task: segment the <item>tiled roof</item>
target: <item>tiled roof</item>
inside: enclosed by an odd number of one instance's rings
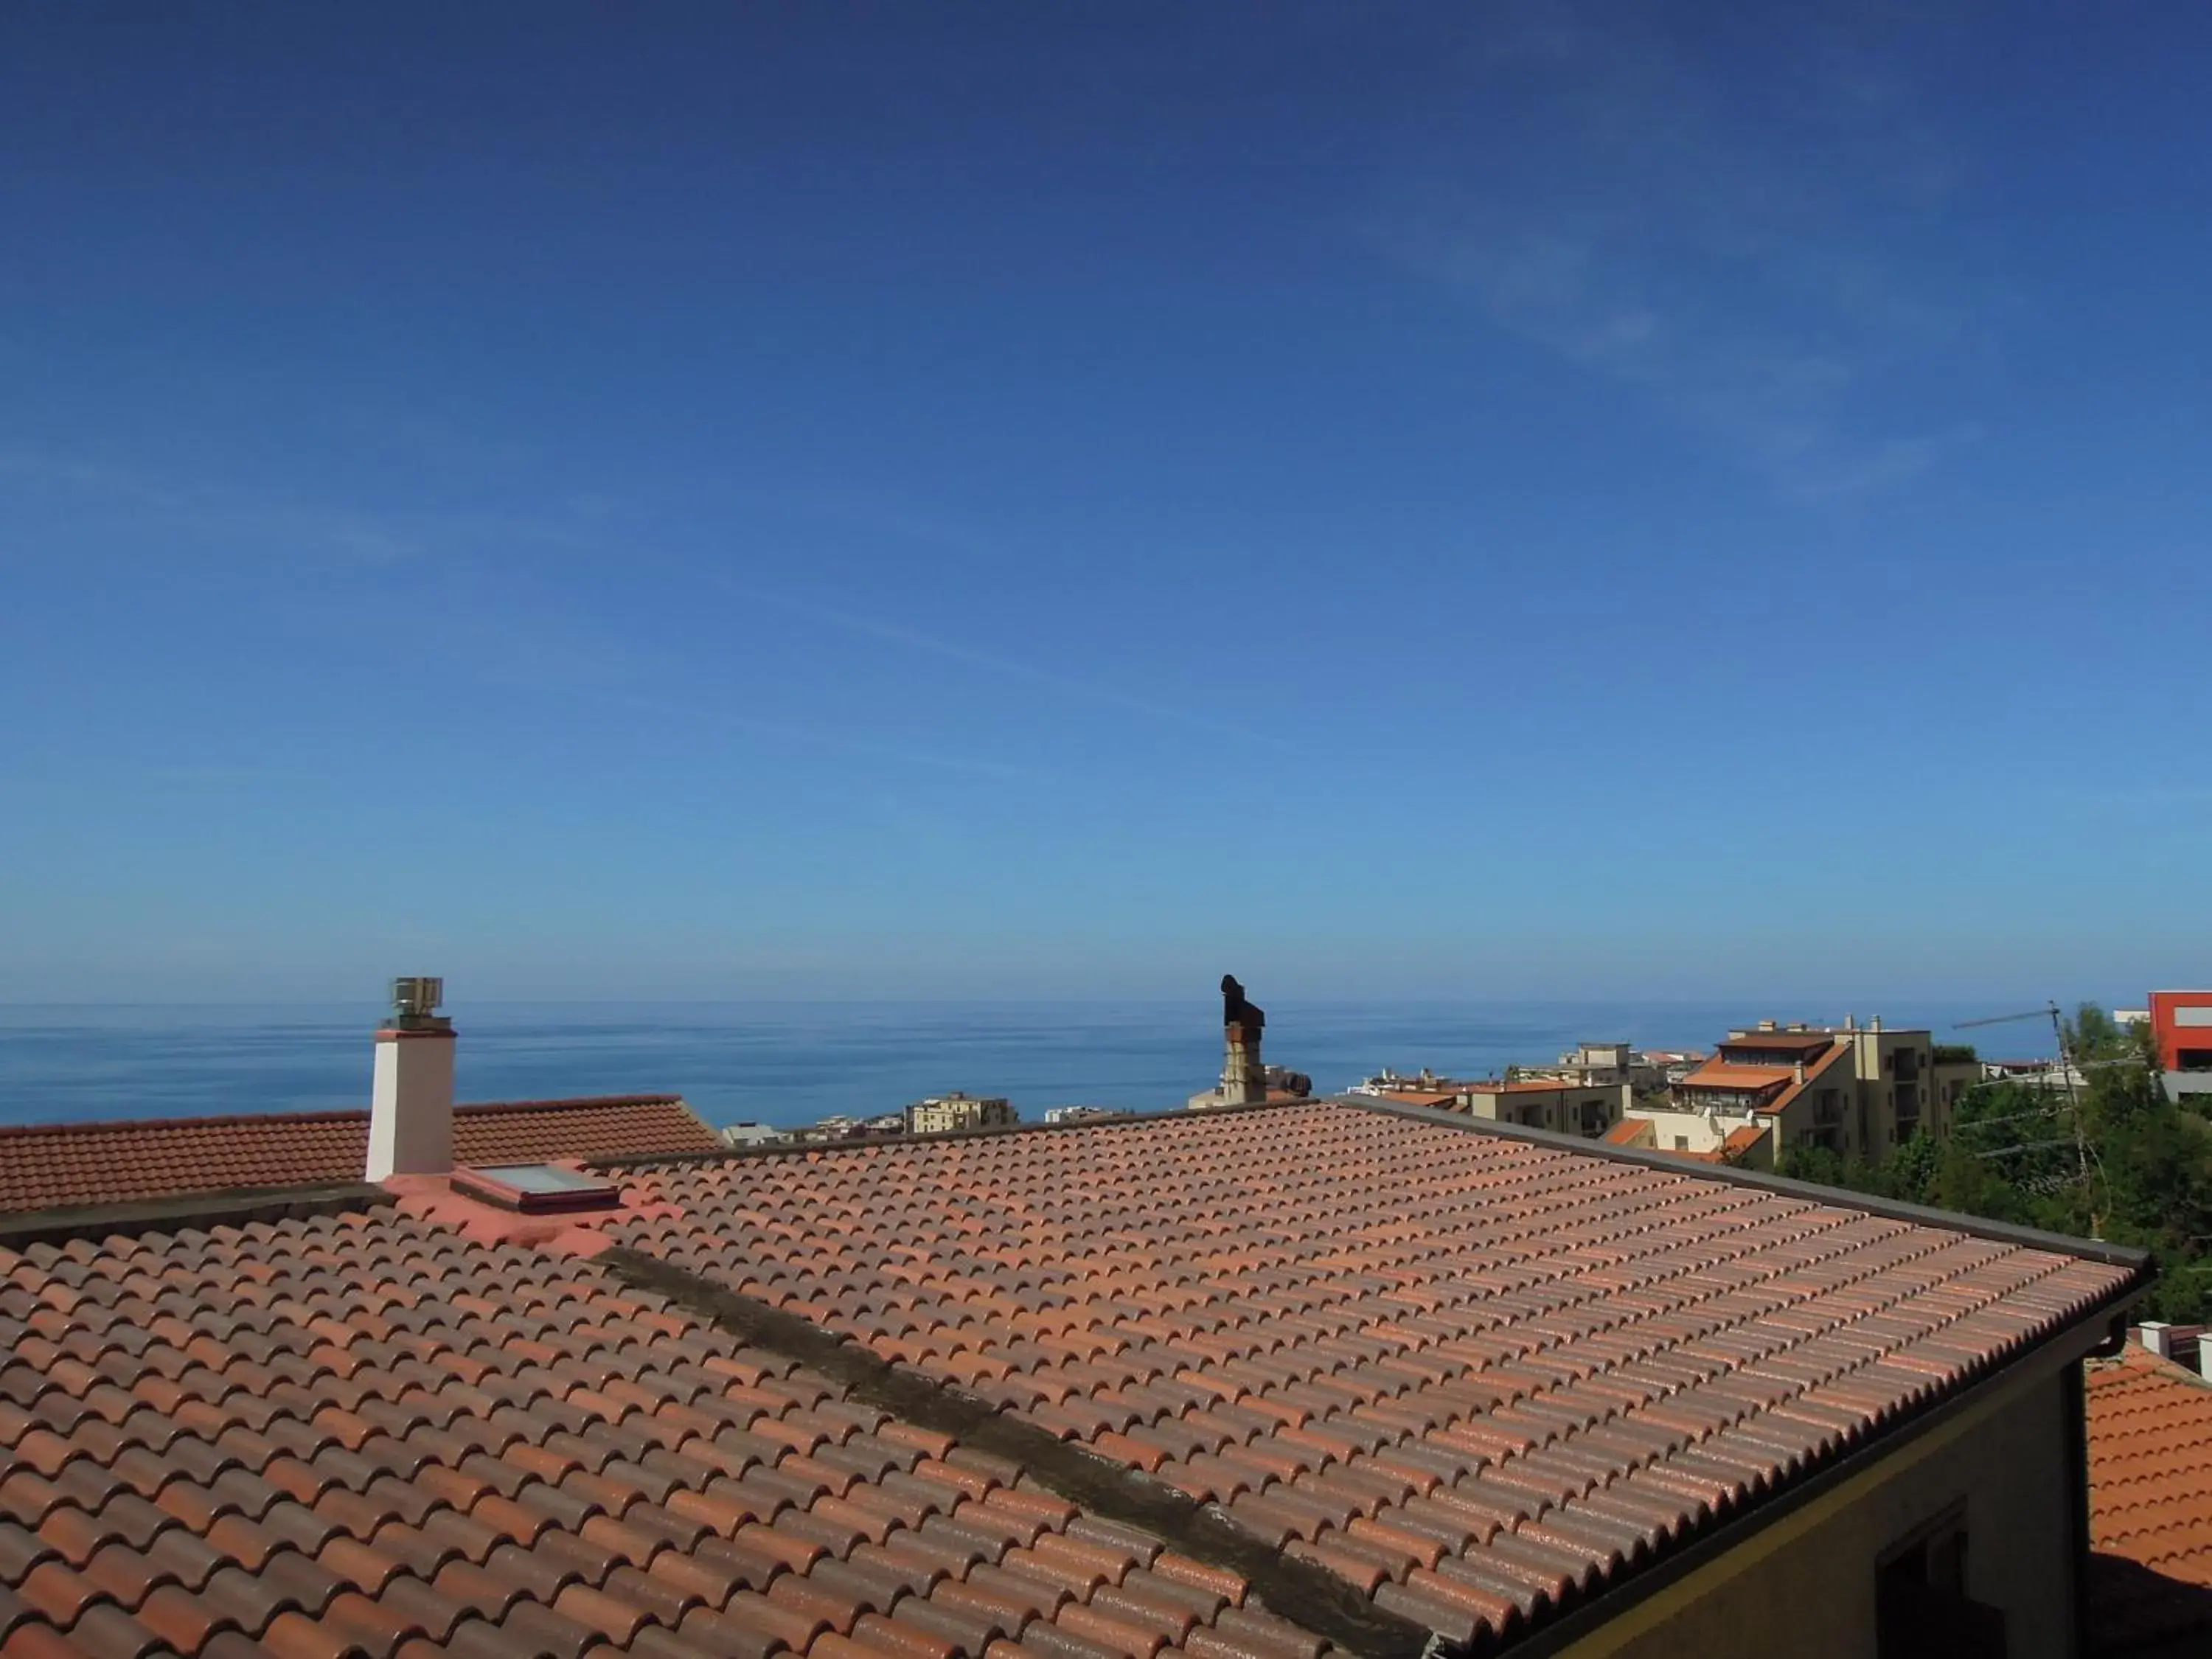
[[[1795,1082],[1794,1068],[1784,1066],[1752,1066],[1717,1060],[1705,1062],[1675,1086],[1692,1088],[1724,1088],[1735,1091],[1751,1091],[1783,1086]]]
[[[394,1210],[0,1251],[0,1647],[8,1656],[179,1653],[194,1659],[431,1659],[431,1655],[856,1659],[1322,1659],[1325,1641],[1410,1659],[1428,1632],[1519,1631],[1563,1600],[1607,1586],[2127,1292],[2136,1271],[1547,1142],[1317,1103],[992,1135],[751,1154],[636,1174],[612,1251],[587,1261],[470,1238]],[[1241,1532],[1171,1506],[1135,1468],[1224,1503]]]
[[[1589,1085],[1559,1079],[1547,1079],[1485,1080],[1462,1085],[1464,1092],[1489,1094],[1509,1093],[1557,1093],[1565,1090],[1589,1087],[1613,1088],[1616,1085]]]
[[[357,1110],[0,1127],[0,1212],[130,1202],[198,1191],[306,1185],[362,1179],[366,1160],[369,1114]],[[455,1109],[455,1157],[464,1165],[719,1151],[719,1139],[678,1096],[649,1095],[465,1105]]]
[[[627,1226],[624,1242],[722,1286],[860,1340],[881,1358],[976,1393],[1012,1416],[1215,1503],[1261,1538],[1350,1577],[1385,1607],[1457,1637],[1511,1630],[1632,1572],[1668,1546],[1847,1452],[2039,1337],[2127,1292],[2138,1271],[1778,1193],[1753,1185],[1381,1109],[1320,1103],[1232,1117],[1150,1121],[1066,1134],[915,1144],[644,1172],[641,1194],[673,1212]]]
[[[390,1212],[0,1255],[0,1649],[9,1656],[143,1655],[167,1647],[193,1659],[428,1659],[439,1650],[489,1659],[624,1651],[645,1659],[980,1656],[1000,1635],[1060,1633],[1058,1659],[1149,1653],[1165,1639],[1204,1659],[1313,1651],[1294,1627],[1247,1606],[1242,1580],[1081,1516],[1005,1463],[893,1418],[784,1358],[631,1294],[603,1270],[510,1248],[480,1247]]]
[[[2196,1376],[2130,1342],[2117,1359],[2090,1363],[2086,1370],[2092,1542],[2100,1557],[2123,1559],[2150,1571],[2131,1572],[2109,1563],[2092,1577],[2092,1626],[2108,1652],[2196,1632],[2212,1648],[2212,1387]]]
[[[1656,1144],[1656,1132],[1650,1120],[1629,1116],[1606,1131],[1602,1138],[1605,1142],[1617,1146],[1650,1147]]]
[[[1759,1103],[1755,1109],[1770,1114],[1778,1114],[1787,1109],[1807,1089],[1823,1079],[1830,1069],[1838,1065],[1850,1050],[1844,1044],[1832,1048],[1806,1066],[1803,1080],[1797,1080],[1794,1069],[1788,1074],[1789,1083],[1783,1091],[1771,1099]]]
[[[1720,1050],[1739,1049],[1762,1052],[1796,1050],[1809,1051],[1829,1046],[1835,1042],[1834,1033],[1824,1030],[1814,1031],[1756,1030],[1731,1035],[1717,1045]]]

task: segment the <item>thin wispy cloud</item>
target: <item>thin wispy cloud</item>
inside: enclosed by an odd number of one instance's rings
[[[1882,392],[1897,370],[1956,345],[1968,313],[1897,253],[1938,221],[1966,172],[1875,39],[1844,15],[1817,16],[1787,44],[1789,109],[1778,143],[1775,91],[1729,80],[1669,34],[1671,13],[1641,8],[1552,5],[1490,14],[1471,77],[1476,98],[1511,97],[1522,149],[1471,163],[1439,151],[1390,184],[1376,224],[1391,254],[1462,296],[1490,325],[1633,392],[1658,412],[1796,497],[1832,501],[1899,484],[1933,470],[1983,434],[1977,413],[1948,407],[1885,432]]]
[[[76,507],[88,507],[134,525],[225,549],[262,556],[305,556],[345,567],[381,567],[416,560],[429,550],[422,536],[372,514],[346,507],[307,502],[277,493],[178,482],[158,471],[34,448],[0,447],[0,477],[15,491],[66,495]]]
[[[1986,432],[1979,422],[1965,422],[1950,428],[1917,437],[1885,440],[1873,446],[1856,469],[1800,485],[1796,493],[1806,499],[1839,499],[1902,484],[1935,470],[1952,455],[1983,441]]]
[[[805,757],[833,757],[873,765],[947,774],[974,781],[1057,785],[1057,775],[1035,767],[879,738],[866,732],[759,714],[728,690],[700,682],[661,647],[564,599],[559,581],[478,566],[454,579],[440,609],[416,618],[409,636],[408,651],[438,672],[527,699],[606,711],[705,738],[720,732]],[[295,623],[302,634],[344,637],[343,602],[301,607]]]
[[[578,687],[544,687],[600,705],[653,717],[728,729],[811,755],[832,755],[895,766],[947,773],[971,779],[1026,784],[1058,783],[1061,780],[1048,771],[1020,764],[878,741],[848,732],[759,716],[731,708],[726,702],[702,696],[684,699]]]
[[[1194,710],[1135,696],[1096,682],[1066,676],[957,641],[822,604],[816,600],[714,576],[714,584],[736,597],[852,634],[997,676],[1047,689],[1072,698],[1269,748],[1289,749],[1287,741]]]

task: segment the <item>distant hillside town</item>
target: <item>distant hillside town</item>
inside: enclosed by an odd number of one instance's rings
[[[1459,1079],[1425,1069],[1409,1074],[1384,1069],[1343,1089],[1341,1094],[1741,1167],[1773,1171],[1792,1151],[1873,1164],[1919,1134],[1947,1138],[1961,1097],[1977,1085],[2000,1081],[2059,1090],[2085,1086],[2085,1073],[2064,1056],[1984,1060],[1969,1045],[1937,1042],[1932,1029],[1847,1016],[1839,1025],[1761,1019],[1729,1030],[1710,1051],[1638,1047],[1629,1041],[1586,1041],[1551,1061],[1508,1065],[1498,1077]],[[834,1115],[802,1127],[781,1128],[747,1121],[718,1132],[729,1147],[814,1144],[968,1133],[1013,1127],[1023,1121],[1009,1097],[954,1091],[873,1115]],[[1266,1017],[1232,977],[1224,978],[1224,1065],[1218,1081],[1185,1099],[1191,1111],[1288,1102],[1315,1097],[1312,1078],[1263,1059]],[[2212,993],[2153,992],[2144,1007],[2117,1013],[2121,1026],[2142,1029],[2156,1050],[2169,1096],[2212,1095]],[[1118,1108],[1068,1103],[1043,1109],[1042,1122],[1063,1126],[1134,1115]]]

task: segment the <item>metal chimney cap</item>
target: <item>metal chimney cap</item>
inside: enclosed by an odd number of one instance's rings
[[[391,981],[391,995],[394,1011],[394,1026],[400,1030],[434,1030],[447,1027],[451,1023],[435,1013],[443,1000],[443,983],[441,976],[399,976]]]

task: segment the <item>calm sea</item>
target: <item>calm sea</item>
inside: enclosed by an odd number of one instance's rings
[[[1061,1103],[1161,1110],[1214,1082],[1221,1057],[1211,998],[1171,1004],[878,1004],[471,1005],[457,1008],[459,1093],[465,1101],[658,1091],[681,1092],[712,1122],[805,1123],[833,1113],[880,1113],[950,1089],[1009,1097],[1028,1121]],[[362,1107],[368,1100],[376,1006],[264,1007],[0,1006],[0,1123]],[[1747,1016],[1742,1007],[1654,1004],[1305,1004],[1268,999],[1267,1060],[1310,1074],[1322,1091],[1337,1091],[1382,1067],[1469,1076],[1493,1074],[1507,1063],[1547,1063],[1581,1040],[1629,1040],[1641,1047],[1703,1047]],[[1898,1013],[1937,1025],[1962,1013],[1923,1009]],[[1784,1011],[1780,1018],[1828,1018],[1826,1011]]]

